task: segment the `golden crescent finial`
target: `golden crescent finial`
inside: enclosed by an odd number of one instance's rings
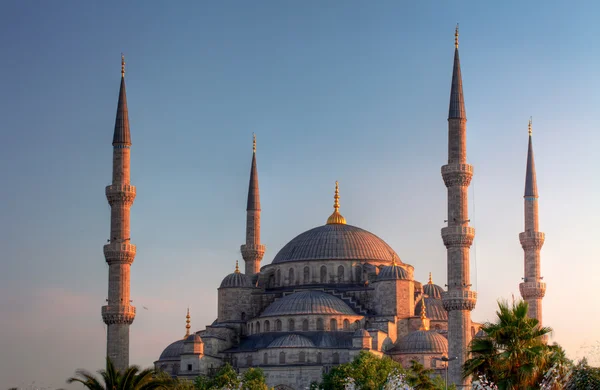
[[[457,23],[455,31],[455,48],[458,49],[459,45],[459,24]]]
[[[187,309],[186,322],[186,327],[185,325],[186,330],[186,333],[184,337],[184,339],[188,337],[190,334],[190,327],[191,329],[190,321],[191,323],[190,318],[191,318],[190,315],[189,306]]]
[[[125,74],[125,58],[123,53],[121,53],[121,74],[123,78]]]
[[[397,265],[396,260],[396,254],[394,253],[392,253],[392,266],[396,266]]]
[[[254,132],[253,135],[253,153],[256,153],[256,136]]]
[[[420,315],[421,319],[426,319],[426,310],[425,299],[423,296],[422,300],[422,304],[421,313]]]
[[[428,284],[433,284],[432,279],[432,274],[433,273],[429,272],[429,277]]]
[[[530,117],[528,125],[528,133],[530,137],[532,134],[532,117]]]
[[[346,224],[346,220],[345,219],[339,212],[340,205],[339,204],[339,184],[337,180],[336,182],[334,198],[334,211],[328,219],[326,224]]]
[[[240,273],[239,267],[239,263],[238,260],[236,260],[235,273]]]

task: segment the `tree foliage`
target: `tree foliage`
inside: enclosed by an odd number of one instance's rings
[[[564,388],[566,390],[577,390],[600,389],[600,368],[589,366],[587,359],[584,358],[577,363],[573,368],[570,376]]]
[[[136,365],[129,366],[125,371],[116,370],[111,360],[107,358],[106,369],[98,370],[101,380],[88,371],[82,369],[78,369],[75,376],[67,379],[67,383],[80,383],[89,390],[145,390],[164,389],[169,388],[172,382],[170,378],[167,379],[161,376],[157,376],[154,370],[149,368],[142,370]]]
[[[537,319],[527,317],[528,305],[526,301],[517,301],[509,304],[505,301],[498,301],[497,322],[483,324],[482,329],[485,333],[485,337],[473,339],[470,347],[473,357],[465,362],[463,369],[464,377],[471,376],[475,377],[484,376],[497,385],[500,390],[516,390],[539,389],[539,385],[542,381],[546,372],[552,367],[563,363],[568,364],[564,351],[559,345],[546,345],[545,338],[552,330],[547,327],[541,327]]]
[[[267,388],[264,372],[259,368],[250,368],[244,372],[240,377],[230,364],[226,364],[221,367],[214,377],[210,378],[205,376],[200,376],[195,379],[194,385],[197,390],[235,389],[252,390],[266,390]]]
[[[328,373],[323,375],[323,380],[321,387],[325,390],[344,390],[346,382],[349,378],[353,379],[356,388],[363,390],[378,390],[382,389],[389,375],[395,370],[401,373],[406,373],[400,364],[386,356],[381,358],[369,352],[361,351],[357,357],[351,362],[339,365],[332,368]]]

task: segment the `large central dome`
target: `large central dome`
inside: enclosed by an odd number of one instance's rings
[[[355,226],[344,224],[327,224],[307,231],[294,238],[280,250],[273,260],[273,264],[296,261],[319,260],[346,260],[369,261],[381,261],[392,262],[393,258],[399,263],[399,258],[390,246],[374,234]]]

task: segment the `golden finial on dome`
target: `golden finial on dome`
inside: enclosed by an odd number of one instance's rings
[[[532,134],[532,117],[530,117],[528,125],[528,133],[530,137]]]
[[[431,284],[429,285],[433,284],[432,279],[432,274],[433,273],[429,272],[429,277],[428,284]]]
[[[455,48],[458,49],[459,45],[459,24],[457,23],[455,31]]]
[[[186,320],[186,324],[185,329],[186,327],[186,333],[184,337],[184,339],[188,337],[190,334],[190,327],[191,329],[190,321],[191,323],[190,318],[191,318],[190,315],[189,306],[187,310]]]
[[[125,74],[125,60],[124,55],[125,54],[121,53],[121,74],[123,78]]]
[[[327,220],[327,224],[346,224],[346,220],[345,219],[339,212],[339,200],[340,196],[339,195],[339,184],[337,180],[336,183],[334,198],[334,211]]]
[[[396,254],[394,253],[392,253],[392,266],[396,266],[397,265],[396,260]]]
[[[239,263],[237,259],[236,262],[235,270],[234,272],[238,274],[240,273],[239,267]]]
[[[256,153],[256,136],[254,132],[253,135],[253,153]]]

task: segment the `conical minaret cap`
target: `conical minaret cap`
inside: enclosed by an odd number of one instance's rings
[[[113,146],[131,146],[131,141],[130,128],[129,124],[127,103],[125,81],[124,77],[125,73],[125,60],[123,54],[121,57],[121,79],[118,103],[115,125],[113,139]]]
[[[260,205],[260,200],[259,187],[257,167],[256,158],[256,137],[257,136],[253,135],[253,151],[249,184],[248,196],[247,201],[247,211],[254,210],[261,210]]]
[[[537,183],[535,166],[534,159],[534,155],[532,143],[532,122],[530,118],[528,129],[529,131],[528,151],[527,158],[526,179],[524,197],[538,197]]]
[[[455,33],[455,49],[453,70],[450,100],[448,120],[456,118],[461,119],[466,119],[466,113],[464,103],[464,99],[460,63],[458,47],[458,24]]]

